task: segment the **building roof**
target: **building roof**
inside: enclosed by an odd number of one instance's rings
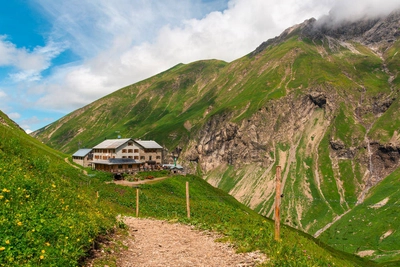
[[[141,146],[146,149],[161,149],[164,148],[157,143],[157,142],[150,140],[135,140],[135,142]]]
[[[71,156],[75,157],[73,156],[78,157],[84,157],[92,151],[92,149],[90,148],[88,149],[80,149]]]
[[[96,160],[91,162],[97,164],[109,165],[113,165],[128,164],[142,164],[143,162],[128,158],[109,158],[111,159],[103,160]]]
[[[99,144],[93,147],[95,149],[115,149],[119,147],[127,142],[133,139],[127,138],[125,139],[107,139],[102,142]]]

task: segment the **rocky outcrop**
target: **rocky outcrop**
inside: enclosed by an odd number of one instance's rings
[[[330,140],[330,145],[332,152],[335,156],[336,157],[340,159],[353,159],[359,149],[352,147],[350,148],[346,147],[344,143],[340,140]]]
[[[335,105],[334,99],[330,100],[322,91],[312,90],[309,94],[297,97],[294,94],[272,103],[260,109],[254,115],[238,124],[231,121],[233,114],[216,115],[209,121],[204,126],[200,131],[197,138],[198,141],[194,143],[186,150],[184,155],[186,160],[191,161],[198,161],[205,172],[209,171],[223,164],[230,164],[238,167],[244,164],[256,163],[260,166],[267,167],[274,161],[275,147],[275,143],[285,143],[290,144],[301,135],[304,130],[305,126],[315,109],[327,109],[327,119],[331,115]],[[329,97],[334,98],[333,94]]]
[[[377,142],[373,142],[370,144],[372,153],[371,158],[371,163],[372,167],[371,169],[372,175],[376,177],[379,182],[381,180],[388,175],[400,166],[400,147],[395,145],[389,144],[381,144]]]

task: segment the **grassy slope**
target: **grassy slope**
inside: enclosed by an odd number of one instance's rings
[[[115,224],[115,213],[109,203],[96,202],[95,193],[92,187],[88,185],[88,178],[83,176],[79,171],[65,163],[64,155],[45,146],[16,127],[6,126],[0,123],[0,266],[73,266],[77,265],[81,257],[85,256],[87,250],[91,247],[96,236],[106,233]],[[0,111],[0,121],[2,117],[11,125],[13,124]]]
[[[78,265],[79,260],[93,244],[93,240],[100,234],[104,234],[114,225],[116,212],[129,212],[134,206],[136,197],[134,188],[103,184],[96,178],[89,179],[79,171],[64,162],[64,155],[45,146],[18,129],[0,124],[0,180],[2,186],[0,196],[0,266],[73,266]],[[176,220],[195,225],[203,229],[211,229],[224,233],[228,239],[237,244],[240,251],[248,251],[260,249],[271,258],[267,265],[308,266],[335,264],[337,266],[349,266],[370,264],[355,257],[322,248],[311,238],[285,227],[282,230],[282,243],[273,242],[273,224],[238,202],[232,197],[220,190],[212,187],[202,179],[194,176],[172,178],[156,184],[142,186],[140,191],[141,215],[162,219]],[[191,207],[192,215],[190,220],[185,217],[185,180],[190,181]],[[101,198],[94,197],[98,191]]]
[[[400,249],[397,242],[400,238],[400,233],[398,230],[400,227],[400,221],[398,213],[398,208],[400,204],[400,190],[398,185],[400,174],[400,169],[390,175],[382,182],[370,191],[369,196],[364,203],[355,207],[351,212],[347,214],[324,233],[321,235],[320,239],[336,248],[351,253],[355,253],[368,250],[376,251],[370,258],[378,262],[386,262],[388,265],[391,261],[393,266],[399,266],[400,262]],[[385,238],[384,236],[385,232],[389,235]],[[381,202],[381,205],[373,206]],[[387,203],[383,202],[386,198]]]

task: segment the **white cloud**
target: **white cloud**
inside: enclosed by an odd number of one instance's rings
[[[4,91],[0,90],[0,98],[5,98],[7,95]]]
[[[396,9],[400,9],[400,1],[396,0],[354,0],[350,1],[346,0],[337,0],[334,5],[330,13],[332,18],[333,22],[339,22],[344,20],[353,21],[366,17],[375,17],[389,14],[391,12]]]
[[[17,70],[9,74],[12,79],[16,82],[23,81],[32,81],[39,80],[42,71],[50,67],[51,60],[60,54],[66,48],[66,44],[61,44],[50,41],[48,43],[45,47],[37,47],[31,51],[25,48],[17,48],[16,45],[7,40],[7,36],[0,35],[0,66],[7,67],[12,67]]]

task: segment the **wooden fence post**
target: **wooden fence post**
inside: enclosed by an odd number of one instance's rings
[[[189,192],[189,183],[187,180],[186,185],[186,196],[187,212],[187,216],[190,220],[190,207]]]
[[[277,166],[276,169],[276,188],[275,207],[275,239],[276,241],[280,241],[280,208],[281,192],[280,194],[281,188],[281,166]]]
[[[136,191],[136,217],[139,217],[139,188],[137,188]]]

